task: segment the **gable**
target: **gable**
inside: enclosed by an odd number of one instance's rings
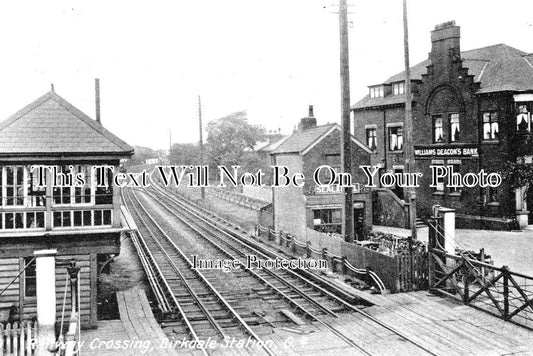
[[[49,92],[12,116],[0,124],[0,156],[25,155],[45,155],[86,154],[129,156],[133,153],[133,148],[107,130],[100,124],[87,116],[53,92]]]

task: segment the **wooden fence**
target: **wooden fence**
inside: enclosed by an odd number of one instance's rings
[[[397,287],[399,292],[404,292],[416,290],[428,289],[428,257],[427,253],[415,252],[404,252],[395,256],[397,267],[398,282]]]
[[[328,238],[329,242],[338,246],[334,249],[331,245],[327,248],[308,241],[300,241],[290,234],[257,225],[256,236],[266,238],[269,244],[274,245],[278,248],[283,247],[284,251],[296,256],[305,255],[309,257],[320,258],[328,261],[328,266],[332,271],[354,276],[374,286],[382,293],[386,291],[395,292],[406,292],[416,290],[427,289],[428,283],[428,274],[427,253],[423,251],[404,252],[392,257],[364,247],[348,243],[333,237]],[[332,251],[341,251],[333,254]]]
[[[533,277],[510,271],[506,266],[498,267],[478,261],[465,253],[461,255],[451,255],[439,249],[433,248],[429,250],[429,287],[432,291],[459,299],[465,304],[487,312],[503,319],[526,327],[533,330]]]
[[[19,324],[16,322],[12,324],[7,323],[3,325],[0,323],[0,355],[13,356],[25,356],[34,355],[36,352],[35,348],[37,337],[37,323],[24,323]]]

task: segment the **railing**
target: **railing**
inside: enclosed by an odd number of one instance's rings
[[[257,225],[257,231],[256,236],[266,236],[269,241],[275,241],[279,242],[279,245],[289,248],[293,255],[305,254],[309,258],[315,257],[320,258],[329,262],[328,264],[333,272],[337,272],[345,274],[349,273],[359,275],[366,279],[369,279],[382,294],[386,289],[385,285],[376,273],[369,269],[363,269],[357,268],[350,264],[346,257],[333,254],[326,248],[322,248],[320,249],[313,247],[310,241],[303,242],[298,240],[297,238],[290,234],[279,231],[259,225]]]
[[[533,277],[513,272],[506,266],[498,267],[475,260],[465,254],[461,255],[451,255],[439,249],[432,248],[429,252],[429,282],[430,290],[461,300],[465,304],[480,309],[503,319],[526,327],[533,330]]]
[[[0,325],[0,355],[13,356],[25,356],[34,355],[36,352],[36,346],[35,341],[37,338],[37,323],[22,323],[19,325],[17,322],[10,324]]]

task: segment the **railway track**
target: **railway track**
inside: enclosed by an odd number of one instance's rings
[[[234,270],[227,275],[235,273],[242,274],[239,278],[247,283],[256,294],[255,299],[261,299],[266,295],[284,302],[286,308],[290,307],[292,311],[307,320],[320,324],[348,344],[365,354],[370,354],[359,344],[355,342],[329,323],[330,318],[336,318],[339,314],[347,311],[356,312],[366,317],[430,354],[433,353],[406,336],[362,311],[362,305],[354,306],[305,277],[290,269],[262,269],[244,268],[247,256],[254,255],[261,259],[270,259],[271,257],[255,247],[251,241],[246,241],[246,235],[236,233],[219,222],[209,213],[189,202],[184,202],[160,187],[156,186],[151,189],[142,191],[159,204],[160,208],[171,215],[191,232],[195,234],[195,248],[191,247],[186,254],[190,256],[196,254],[208,259],[214,258],[240,261],[242,269]],[[239,310],[244,318],[253,325],[263,325],[264,321],[253,317],[247,307]],[[218,285],[213,289],[218,290],[221,298],[228,298],[227,290],[222,286]],[[235,307],[245,304],[242,299],[238,298],[232,301]],[[201,270],[213,280],[217,280],[210,270]],[[165,222],[159,226],[159,232],[165,234]],[[250,283],[250,276],[255,280],[255,284]],[[190,263],[180,268],[191,267]],[[219,327],[224,331],[226,324]],[[173,240],[167,234],[166,240]],[[280,301],[278,308],[284,307]],[[181,241],[180,246],[188,245]],[[141,204],[139,199],[136,204]],[[145,214],[149,213],[144,209]]]
[[[165,233],[151,215],[142,205],[138,198],[131,191],[127,191],[124,198],[131,210],[132,215],[138,224],[138,234],[134,239],[134,243],[138,251],[143,265],[149,277],[149,282],[155,294],[161,298],[159,304],[162,310],[166,312],[167,317],[174,315],[171,321],[174,340],[191,339],[197,342],[204,354],[208,355],[206,348],[202,346],[212,338],[218,339],[229,338],[252,338],[260,343],[262,341],[243,318],[229,304],[212,285],[208,278],[197,270],[191,268],[192,263],[189,257],[183,253],[169,235]],[[265,345],[262,350],[268,355],[275,355]]]

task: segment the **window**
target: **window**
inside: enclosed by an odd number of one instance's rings
[[[492,140],[497,140],[499,139],[498,116],[498,112],[484,112],[483,115],[483,140],[491,141]]]
[[[67,181],[67,175],[71,174],[70,166],[57,166],[57,182],[55,182],[58,186],[53,186],[53,203],[56,205],[67,205],[71,203],[71,183]],[[52,178],[53,184],[56,179]]]
[[[393,127],[389,127],[388,131],[389,135],[389,150],[392,151],[401,151],[403,148],[403,128],[400,126],[397,126]]]
[[[516,110],[517,114],[516,118],[517,130],[520,131],[531,131],[531,108],[533,105],[532,103],[524,102],[520,102],[516,104]]]
[[[450,140],[451,142],[455,142],[459,141],[460,133],[459,114],[455,113],[454,114],[450,114],[449,118],[450,120]]]
[[[498,201],[498,188],[496,187],[491,187],[489,186],[487,190],[488,192],[488,202],[491,203],[497,203]]]
[[[447,160],[447,165],[452,167],[454,173],[460,173],[461,171],[461,161],[459,160]],[[460,187],[450,186],[449,189],[449,193],[453,195],[460,195],[461,193],[461,189]],[[459,185],[462,183],[458,180],[454,182],[452,178],[452,184],[455,185]]]
[[[440,195],[444,194],[444,179],[440,179],[435,182],[435,190],[434,194],[440,194]],[[430,163],[434,166],[444,166],[444,161],[442,160],[434,160]]]
[[[28,169],[27,179],[28,193],[28,200],[29,206],[34,207],[42,207],[46,206],[46,186],[39,187],[39,177],[38,170],[34,170]],[[43,179],[44,185],[46,185],[46,175]]]
[[[342,216],[341,209],[321,209],[319,210],[313,210],[313,214],[314,230],[326,233],[342,233]]]
[[[24,295],[27,297],[36,297],[36,261],[34,260],[30,263],[32,259],[31,257],[26,257],[28,258],[24,258],[24,266],[26,266],[24,277]]]
[[[384,87],[382,86],[373,86],[375,87],[370,87],[370,98],[374,98],[383,97],[384,95]]]
[[[366,131],[366,137],[367,145],[370,149],[375,150],[377,145],[377,139],[376,128],[367,128]]]
[[[443,123],[442,116],[438,115],[434,115],[436,116],[433,116],[433,141],[436,143],[440,143],[444,141],[443,138]]]
[[[110,169],[104,168],[97,168],[95,171],[96,179],[95,200],[95,205],[106,204],[112,204],[113,194],[113,183],[112,181],[113,177],[112,173]]]
[[[6,174],[5,193],[6,197],[5,204],[7,206],[24,206],[24,167],[18,166],[7,166],[6,169]]]
[[[393,95],[398,95],[405,94],[405,82],[399,82],[397,83],[393,83],[392,85]]]

